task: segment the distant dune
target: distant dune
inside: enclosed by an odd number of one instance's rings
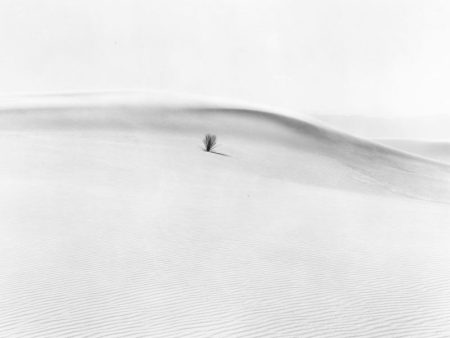
[[[450,336],[450,252],[447,247],[450,240],[450,166],[396,149],[389,141],[387,146],[329,128],[308,118],[293,119],[270,109],[145,93],[99,93],[57,96],[8,98],[0,101],[0,281],[0,337],[430,337]],[[217,134],[220,155],[203,152],[200,143],[205,133]]]

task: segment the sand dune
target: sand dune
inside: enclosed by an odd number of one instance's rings
[[[172,138],[183,137],[191,144],[200,145],[202,136],[207,132],[213,132],[220,135],[223,147],[237,156],[246,153],[242,160],[247,166],[244,170],[252,168],[258,172],[265,172],[298,182],[346,189],[387,190],[413,197],[444,201],[448,200],[449,165],[436,163],[366,140],[352,136],[308,120],[295,119],[264,110],[189,100],[180,97],[148,96],[141,94],[129,94],[124,96],[105,94],[96,96],[89,95],[63,96],[33,102],[34,106],[45,105],[40,108],[9,108],[2,111],[3,123],[0,130],[32,130],[84,132],[93,131],[130,133],[148,137],[156,133],[158,142],[170,145]],[[333,175],[327,175],[321,172],[331,164]],[[262,166],[260,162],[272,158],[271,166]],[[362,179],[367,184],[360,184]]]
[[[155,99],[146,95],[107,95],[22,99],[4,106],[0,113],[0,261],[3,273],[0,277],[0,332],[3,337],[408,337],[447,337],[450,333],[450,252],[448,248],[450,237],[450,167],[339,132],[304,119],[292,119],[272,111],[193,100]],[[201,139],[206,132],[217,134],[222,156],[201,151]]]

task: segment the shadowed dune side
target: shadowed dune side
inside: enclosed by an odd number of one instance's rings
[[[433,160],[443,162],[450,165],[450,142],[429,141],[421,140],[399,139],[380,139],[376,142],[378,142],[384,145],[404,151],[413,154],[427,158]]]
[[[320,114],[314,115],[319,119],[327,124],[343,130],[354,135],[370,139],[382,139],[441,140],[448,139],[449,135],[450,117],[446,114],[441,114],[430,112],[424,116],[417,116],[412,114],[407,116],[374,116],[342,115],[332,115]]]
[[[279,175],[281,168],[285,168],[281,179],[288,179],[308,184],[315,184],[335,188],[368,191],[386,191],[417,198],[445,202],[450,200],[450,166],[422,158],[353,136],[310,122],[256,109],[227,106],[196,102],[138,101],[110,102],[106,100],[84,104],[79,98],[75,104],[59,104],[37,107],[9,107],[0,111],[1,129],[5,131],[42,129],[46,130],[80,132],[97,131],[121,131],[146,134],[163,133],[170,138],[178,134],[187,137],[200,139],[202,135],[209,132],[217,134],[224,146],[235,146],[231,149],[244,160],[252,162],[256,174],[262,158],[253,158],[251,146],[263,144],[268,148],[264,158],[274,159],[270,163],[260,168],[262,173]],[[324,167],[331,170],[323,172]]]

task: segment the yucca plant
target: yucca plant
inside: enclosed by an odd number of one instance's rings
[[[208,152],[212,152],[215,149],[216,145],[216,141],[217,139],[215,135],[208,134],[206,135],[205,136],[203,140],[204,150],[204,151]]]

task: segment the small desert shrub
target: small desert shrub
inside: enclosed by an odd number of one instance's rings
[[[216,139],[217,139],[215,135],[208,134],[206,135],[205,136],[203,140],[204,150],[204,151],[209,152],[213,151],[216,146]]]

